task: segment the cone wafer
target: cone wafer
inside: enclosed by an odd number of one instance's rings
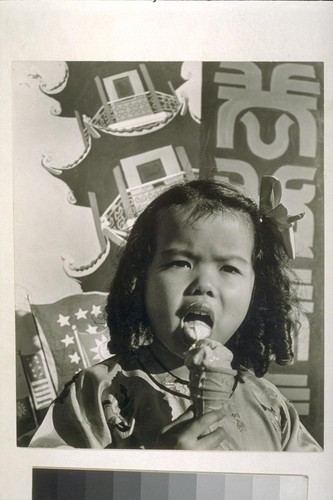
[[[208,339],[204,339],[194,343],[185,356],[185,365],[189,368],[190,374],[190,379],[189,386],[191,398],[194,404],[195,416],[199,417],[210,411],[220,409],[231,396],[237,372],[231,368],[231,362],[233,358],[232,354],[228,349],[218,342]]]

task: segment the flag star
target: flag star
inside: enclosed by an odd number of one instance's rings
[[[87,333],[92,334],[96,334],[97,332],[97,326],[93,326],[89,324],[87,330],[86,329]]]
[[[95,339],[96,347],[90,349],[91,352],[96,353],[94,357],[93,358],[94,360],[101,361],[109,357],[111,355],[110,354],[107,348],[107,338],[103,335],[102,334],[101,339]]]
[[[70,316],[64,316],[60,314],[59,313],[59,317],[57,321],[60,325],[60,327],[66,326],[70,326],[69,320]]]
[[[72,336],[68,336],[70,335],[66,334],[65,338],[64,338],[60,341],[63,342],[65,344],[66,348],[71,344],[74,344],[74,337]]]
[[[72,363],[80,364],[79,363],[80,359],[81,359],[78,355],[76,351],[73,355],[69,355],[70,361]]]
[[[93,305],[92,308],[91,314],[95,316],[96,317],[101,314],[102,314],[101,307],[100,305],[96,306],[97,305]]]
[[[87,319],[86,314],[87,316],[88,310],[82,310],[80,307],[79,309],[75,314],[76,318],[79,319]]]

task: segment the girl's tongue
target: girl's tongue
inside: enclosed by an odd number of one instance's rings
[[[211,328],[205,323],[201,321],[190,321],[192,322],[185,323],[184,326],[183,331],[185,335],[189,340],[193,340],[193,342],[198,342],[196,341],[202,340],[209,337],[211,333]]]
[[[199,306],[194,304],[189,309],[182,320],[182,326],[183,332],[186,340],[192,343],[208,338],[211,334],[214,322],[213,313],[208,307]]]

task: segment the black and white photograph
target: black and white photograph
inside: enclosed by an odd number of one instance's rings
[[[129,449],[178,449],[260,451],[321,451],[323,443],[323,63],[301,62],[59,62],[28,61],[13,64],[14,124],[15,257],[17,361],[17,412],[18,446]]]
[[[162,495],[171,500],[177,485],[197,499],[208,490],[228,497],[234,485],[242,500],[262,500],[268,494],[275,500],[330,500],[332,488],[333,436],[331,301],[333,290],[330,186],[332,182],[333,10],[330,2],[276,1],[56,1],[12,2],[0,2],[0,102],[2,114],[0,224],[1,325],[3,334],[0,352],[2,409],[0,497],[9,500],[55,497],[86,490],[93,496],[104,486],[113,494]],[[37,481],[51,473],[50,489]]]

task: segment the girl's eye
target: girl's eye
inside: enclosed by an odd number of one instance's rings
[[[171,267],[180,268],[186,268],[191,269],[191,265],[188,261],[180,260],[176,260],[171,263]]]
[[[232,274],[240,274],[239,270],[235,267],[230,265],[225,265],[223,266],[222,266],[221,270],[224,272]]]

